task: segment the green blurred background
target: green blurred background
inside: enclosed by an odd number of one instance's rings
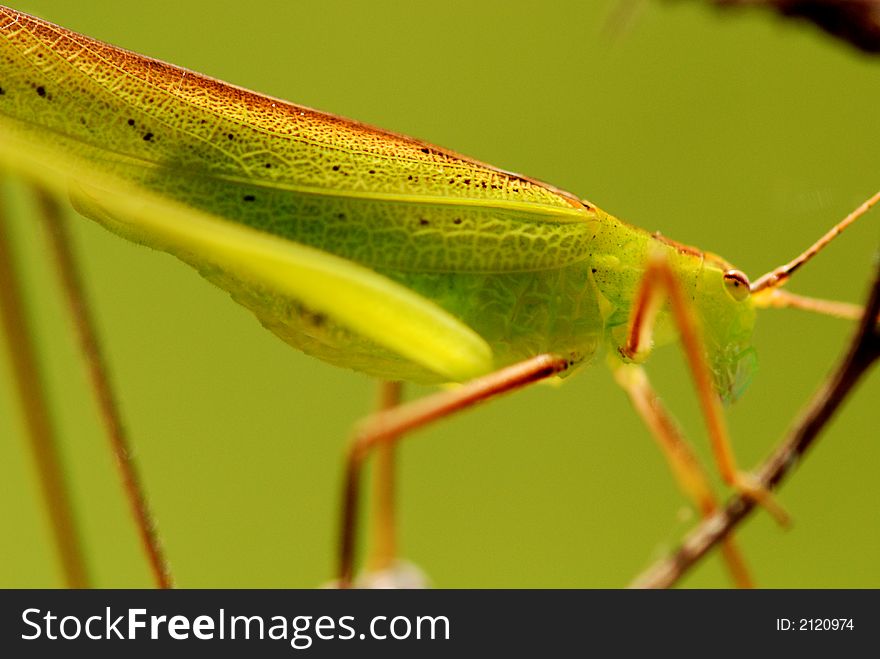
[[[758,12],[717,12],[699,2],[645,2],[627,25],[608,24],[617,1],[368,3],[250,0],[246,3],[167,0],[136,3],[27,0],[19,8],[97,38],[260,91],[412,135],[561,186],[636,224],[723,255],[753,277],[787,260],[880,186],[879,59],[870,59],[810,27]],[[125,416],[177,583],[183,587],[313,587],[332,578],[343,446],[349,426],[372,405],[374,385],[368,378],[306,358],[264,331],[249,314],[174,258],[120,241],[91,222],[76,218],[75,235]],[[661,457],[601,362],[559,387],[536,387],[419,433],[400,451],[403,554],[424,568],[437,587],[619,587],[671,546],[695,522]],[[779,496],[796,520],[786,533],[760,512],[738,534],[758,583],[766,587],[880,587],[879,378],[875,372],[853,397]],[[18,200],[14,229],[27,269],[27,284],[95,583],[100,586],[146,586],[150,583],[35,223]],[[750,390],[729,412],[737,454],[748,467],[766,455],[840,354],[853,325],[793,311],[763,311],[755,338],[761,368]],[[4,358],[0,363],[0,585],[30,587],[61,585]],[[794,280],[791,290],[859,302],[866,291],[880,236],[876,215],[863,222]],[[648,364],[655,383],[703,455],[709,452],[679,350],[665,347]],[[726,587],[729,581],[714,556],[687,576],[685,587]]]

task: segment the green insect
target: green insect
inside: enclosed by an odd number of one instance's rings
[[[798,258],[753,282],[723,259],[622,222],[589,202],[538,181],[498,169],[432,145],[262,95],[116,48],[5,7],[0,10],[0,165],[56,196],[69,196],[79,212],[125,238],[176,255],[255,314],[265,327],[295,348],[333,364],[366,373],[383,382],[466,383],[411,403],[397,406],[399,387],[387,383],[385,409],[358,427],[348,455],[340,540],[339,585],[354,583],[356,522],[362,466],[375,449],[379,456],[374,522],[379,528],[369,565],[396,584],[407,577],[395,554],[391,462],[392,444],[406,433],[486,399],[549,378],[563,378],[605,354],[615,376],[658,441],[684,491],[706,515],[718,506],[706,475],[654,393],[641,365],[656,345],[682,340],[721,475],[728,484],[754,498],[784,524],[788,517],[774,499],[737,466],[730,445],[721,403],[734,400],[748,383],[754,362],[751,338],[757,307],[790,306],[850,317],[858,311],[844,305],[792,296],[781,288],[791,274],[880,198],[877,194]],[[737,584],[751,582],[732,537],[723,546],[725,559]],[[171,583],[150,531],[142,531],[159,585]]]

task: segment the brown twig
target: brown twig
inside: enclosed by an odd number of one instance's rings
[[[880,328],[876,320],[880,311],[880,258],[878,261],[877,272],[859,328],[850,345],[848,352],[832,375],[814,396],[800,420],[756,473],[757,482],[769,489],[777,487],[804,455],[857,383],[880,357]],[[678,549],[655,563],[632,582],[631,586],[637,588],[664,588],[672,586],[705,555],[734,529],[754,509],[754,502],[740,495],[733,496],[724,509],[707,518],[694,530],[685,537]]]
[[[880,54],[880,0],[713,0],[716,5],[727,7],[760,7],[772,9],[785,16],[808,20],[830,34],[847,42],[866,53]]]

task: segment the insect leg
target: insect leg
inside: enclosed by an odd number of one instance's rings
[[[708,517],[718,509],[718,504],[705,473],[677,425],[663,406],[656,394],[643,367],[636,364],[625,364],[616,359],[612,369],[616,380],[628,395],[635,409],[646,425],[661,449],[681,489],[693,501],[703,517]],[[752,588],[753,584],[745,563],[732,537],[728,536],[722,543],[722,553],[733,581],[739,588]]]
[[[395,515],[395,436],[380,443],[376,448],[372,485],[372,509],[370,514],[371,526],[368,568],[372,573],[388,569],[392,566],[397,555],[397,549]],[[387,411],[397,407],[400,403],[402,394],[402,382],[381,382],[379,386],[377,407],[379,412]]]
[[[356,514],[358,506],[360,477],[363,464],[370,453],[378,444],[399,441],[403,435],[501,394],[521,388],[559,373],[568,367],[568,361],[555,355],[542,354],[471,381],[454,390],[442,391],[398,407],[375,414],[359,424],[350,443],[346,462],[341,529],[339,578],[338,585],[344,588],[352,586],[355,556]]]
[[[131,444],[125,431],[97,334],[95,323],[90,311],[86,292],[80,277],[65,216],[55,197],[42,188],[34,187],[42,221],[47,233],[50,248],[67,304],[86,364],[94,393],[115,460],[137,529],[156,587],[165,589],[172,587],[172,578],[159,541],[155,523],[150,513],[146,498],[134,459]]]
[[[90,581],[80,536],[71,502],[72,498],[58,447],[57,435],[36,348],[33,342],[16,267],[7,230],[7,220],[0,203],[0,328],[4,333],[18,395],[30,444],[30,448],[39,476],[39,481],[67,588],[89,588]]]
[[[788,525],[789,516],[768,490],[757,483],[753,476],[738,469],[731,445],[720,398],[713,388],[697,321],[668,261],[660,254],[655,254],[650,257],[643,276],[636,302],[631,313],[630,325],[625,346],[620,350],[623,356],[632,359],[637,358],[650,349],[650,340],[657,314],[664,300],[668,299],[673,317],[681,336],[681,341],[696,389],[700,405],[707,427],[713,453],[723,479],[731,486],[761,505],[783,525]]]

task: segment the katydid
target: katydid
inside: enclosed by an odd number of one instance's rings
[[[341,586],[353,583],[358,480],[365,457],[378,446],[388,458],[391,444],[405,433],[490,397],[551,377],[563,377],[592,362],[604,347],[615,374],[661,446],[681,486],[705,515],[715,509],[715,498],[698,463],[655,396],[641,366],[655,345],[681,338],[722,475],[730,485],[752,496],[784,523],[786,512],[735,465],[720,404],[736,398],[748,382],[753,362],[751,339],[756,307],[795,306],[850,317],[857,309],[788,295],[780,288],[790,274],[878,200],[877,194],[795,261],[753,282],[723,259],[627,224],[578,197],[538,181],[498,169],[426,143],[262,95],[96,41],[10,9],[0,8],[0,165],[58,196],[68,195],[79,212],[129,239],[176,255],[253,312],[265,327],[306,354],[389,381],[466,384],[407,405],[389,407],[358,428],[348,457],[339,572]],[[390,497],[378,497],[381,547],[374,550],[373,568],[389,568],[395,561]],[[736,582],[744,586],[750,581],[732,538],[722,548]],[[384,491],[391,491],[390,472],[385,472]]]

